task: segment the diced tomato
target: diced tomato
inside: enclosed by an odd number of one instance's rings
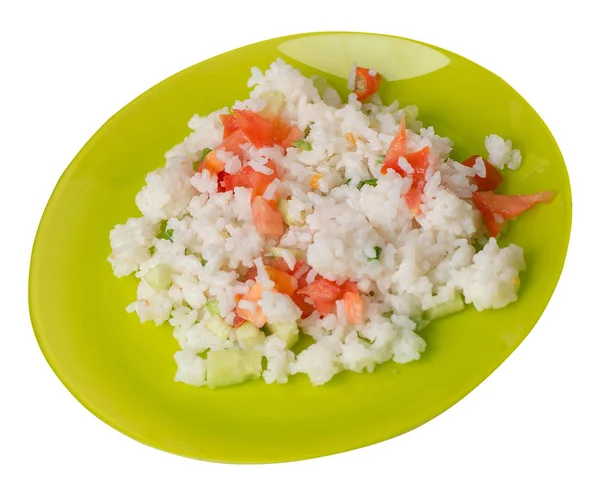
[[[283,221],[281,214],[272,203],[266,200],[261,196],[256,196],[251,203],[254,224],[258,232],[266,236],[281,236],[284,232]]]
[[[425,147],[415,152],[410,153],[405,155],[405,158],[414,170],[413,174],[412,174],[415,180],[424,180],[427,169],[429,165],[429,159],[430,149],[427,145]]]
[[[375,73],[375,75],[371,75],[369,68],[356,67],[355,79],[355,83],[353,91],[356,94],[359,101],[364,101],[369,96],[376,93],[380,87],[381,76],[379,73]]]
[[[405,172],[398,166],[398,159],[406,154],[406,126],[404,117],[402,117],[399,130],[390,144],[383,160],[383,164],[381,172],[385,175],[390,168],[398,172],[401,176],[405,176]]]
[[[275,269],[289,274],[293,273],[289,268],[286,261],[281,257],[269,256],[265,256],[261,259],[263,259],[263,264],[267,267],[271,267]]]
[[[336,303],[335,301],[316,300],[318,301],[313,301],[315,308],[319,314],[323,316],[327,316],[329,314],[335,309]]]
[[[363,302],[359,294],[352,292],[346,292],[343,297],[344,305],[345,310],[347,319],[350,324],[357,325],[362,323],[364,315],[363,314]]]
[[[235,310],[237,315],[241,318],[254,324],[260,328],[266,323],[266,318],[261,308],[256,303],[256,308],[252,311],[245,308],[239,308],[239,303]],[[262,298],[263,288],[261,284],[255,283],[250,289],[248,293],[241,298],[241,301],[249,301],[257,303]]]
[[[287,123],[284,119],[277,117],[267,118],[255,112],[248,110],[234,110],[233,113],[240,130],[248,141],[258,148],[279,145],[285,149],[290,146],[294,142],[302,137],[303,133],[298,128]]]
[[[413,182],[409,191],[404,196],[407,205],[415,217],[421,213],[421,200],[425,184],[424,181],[413,178]]]
[[[218,172],[217,179],[218,192],[224,192],[227,190],[225,186],[225,179],[230,175],[225,172],[225,171]]]
[[[473,193],[473,199],[476,206],[483,215],[487,230],[490,236],[495,237],[500,233],[500,226],[496,220],[496,214],[504,220],[514,219],[538,203],[551,201],[554,195],[552,192],[542,192],[526,195],[498,195],[490,191],[479,191]]]
[[[338,299],[342,294],[342,288],[334,282],[328,280],[322,277],[318,276],[314,281],[298,291],[299,293],[308,296],[315,305],[319,301],[327,301],[332,302]]]
[[[225,164],[217,158],[216,153],[218,148],[215,148],[207,154],[202,164],[202,168],[208,170],[212,174],[217,174],[223,171]]]
[[[281,145],[283,148],[285,150],[293,145],[293,143],[303,138],[304,134],[299,128],[295,126],[291,126],[287,136],[282,142]]]
[[[233,324],[234,328],[237,328],[245,322],[247,320],[245,320],[236,314],[234,317]]]
[[[477,175],[474,177],[474,181],[477,186],[479,191],[493,191],[502,183],[503,177],[497,168],[487,161],[488,160],[483,159],[486,171],[486,177],[484,178]],[[473,167],[479,155],[473,155],[461,163],[464,165],[469,167]]]
[[[280,293],[285,294],[291,297],[294,293],[298,287],[298,283],[296,279],[291,275],[287,272],[278,270],[272,267],[266,267],[265,269],[271,281],[273,281],[275,286],[275,290]]]
[[[230,175],[224,179],[224,189],[227,191],[232,190],[236,187],[244,187],[252,189],[252,198],[263,194],[270,183],[274,181],[278,177],[275,164],[271,159],[264,165],[274,171],[269,175],[264,174],[255,170],[246,164],[237,174]]]
[[[360,292],[356,283],[349,280],[348,280],[343,284],[342,284],[341,288],[344,293],[349,292],[357,294]]]
[[[294,302],[302,312],[302,319],[306,318],[312,314],[316,309],[308,302],[306,300],[305,296],[301,295],[296,292],[291,297]]]
[[[243,281],[251,280],[255,280],[257,275],[257,268],[254,266],[252,266],[246,273],[243,278]]]
[[[219,117],[224,126],[223,139],[227,139],[231,135],[237,130],[239,129],[235,116],[232,114],[221,114]]]

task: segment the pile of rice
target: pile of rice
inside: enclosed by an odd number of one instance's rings
[[[230,111],[227,107],[202,117],[195,114],[188,123],[192,131],[182,142],[166,153],[166,166],[150,173],[135,200],[142,215],[114,228],[110,233],[112,254],[108,257],[117,278],[133,274],[140,279],[136,299],[126,310],[137,313],[141,322],[152,321],[158,325],[168,321],[181,348],[174,356],[178,366],[175,380],[197,386],[206,384],[206,351],[238,347],[234,328],[225,339],[206,329],[207,301],[216,299],[225,322],[232,326],[237,295],[247,293],[250,284],[237,279],[256,264],[259,279],[268,285],[261,258],[269,248],[280,247],[282,255],[293,266],[293,250],[304,250],[312,279],[318,275],[340,284],[349,279],[357,283],[366,308],[363,324],[348,325],[343,303],[324,318],[316,312],[302,321],[299,309],[288,296],[267,290],[260,304],[269,322],[296,322],[303,333],[313,338],[314,343],[296,355],[276,335],[269,335],[258,348],[268,363],[261,376],[268,383],[286,383],[290,374],[305,373],[314,385],[322,385],[344,369],[363,373],[388,360],[405,363],[418,359],[427,346],[419,331],[425,324],[423,313],[460,295],[477,309],[500,308],[518,299],[519,272],[525,269],[522,249],[514,244],[501,249],[494,238],[486,238],[479,211],[472,204],[473,176],[486,174],[483,160],[469,168],[449,158],[454,143],[418,121],[416,106],[384,105],[376,94],[363,104],[351,93],[346,104],[332,88],[317,90],[313,81],[279,59],[264,73],[254,67],[248,83],[251,98],[234,103],[233,108],[260,111],[266,104],[261,95],[276,91],[286,96],[281,116],[301,129],[310,128],[306,138],[313,150],[274,147],[248,150],[253,168],[260,171],[268,157],[276,162],[280,178],[266,194],[289,196],[289,214],[305,221],[288,227],[279,241],[260,235],[253,224],[249,188],[217,193],[217,180],[205,170],[195,174],[192,163],[199,161],[203,148],[214,148],[222,142],[223,128],[219,115]],[[421,213],[415,220],[403,197],[412,181],[395,173],[381,174],[381,159],[398,130],[401,117],[406,119],[408,153],[429,146],[431,150]],[[485,141],[491,163],[499,168],[518,169],[522,155],[499,136],[491,135]],[[142,278],[156,265],[169,266],[171,285],[155,292]],[[218,152],[229,174],[240,169],[240,160],[231,153]],[[356,187],[362,180],[377,178],[377,185]],[[315,189],[308,184],[315,174],[322,174]],[[170,237],[158,236],[165,223]],[[378,262],[374,247],[382,247]]]

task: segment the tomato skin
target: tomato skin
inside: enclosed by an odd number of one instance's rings
[[[346,292],[343,297],[344,305],[345,310],[347,319],[350,324],[357,325],[363,322],[364,314],[364,305],[360,295],[354,292]]]
[[[227,191],[233,190],[237,187],[244,187],[252,189],[252,198],[263,195],[269,184],[275,180],[278,176],[275,163],[271,160],[270,160],[264,165],[274,171],[269,175],[264,174],[255,170],[251,167],[246,165],[239,171],[235,174],[225,177],[224,182],[224,190]]]
[[[278,270],[272,267],[266,267],[265,269],[270,279],[270,280],[274,282],[274,287],[276,291],[287,295],[292,297],[298,286],[298,281],[291,275],[285,271]]]
[[[425,147],[415,152],[411,153],[405,155],[405,158],[414,170],[413,175],[414,178],[420,180],[425,180],[425,176],[427,169],[429,165],[429,159],[430,149],[427,145]]]
[[[220,114],[219,117],[224,127],[223,138],[225,140],[237,130],[239,129],[235,116],[232,114]]]
[[[392,169],[398,172],[401,176],[405,177],[405,173],[398,165],[398,159],[406,154],[406,130],[405,119],[403,115],[398,132],[391,142],[384,158],[381,172],[385,175],[388,169]]]
[[[306,318],[310,316],[316,309],[308,302],[307,302],[305,297],[297,292],[292,295],[292,299],[294,302],[302,312],[301,318]]]
[[[235,310],[238,317],[246,321],[249,321],[260,328],[266,323],[266,318],[258,303],[253,311],[237,306]],[[250,289],[240,300],[253,302],[257,303],[262,298],[263,288],[261,284],[255,283]]]
[[[263,235],[279,237],[283,235],[284,231],[283,220],[281,214],[272,203],[266,200],[261,196],[257,196],[253,200],[251,205],[252,209],[254,225],[258,232]]]
[[[342,288],[337,284],[319,276],[313,282],[298,290],[298,294],[306,296],[321,315],[325,316],[331,312],[335,306],[335,301],[339,299],[343,293]]]
[[[478,188],[478,191],[493,191],[502,183],[503,177],[496,167],[495,167],[486,160],[482,158],[484,162],[486,170],[486,177],[484,178],[477,175],[474,177],[474,181]],[[476,160],[481,157],[478,155],[473,155],[462,162],[462,164],[469,167],[474,167]]]
[[[413,178],[413,182],[409,191],[405,194],[404,198],[408,207],[411,211],[414,217],[416,217],[421,214],[421,206],[422,202],[421,200],[424,189],[425,183],[424,181]]]
[[[353,91],[357,96],[358,101],[363,101],[368,97],[377,92],[379,88],[381,80],[381,75],[377,72],[375,76],[370,75],[368,68],[356,67],[355,78],[356,76],[355,85]]]
[[[523,195],[500,195],[496,194],[491,191],[478,191],[473,193],[473,200],[476,206],[483,216],[488,232],[491,237],[496,237],[500,232],[500,225],[496,220],[496,214],[504,220],[509,220],[514,219],[538,203],[551,201],[554,196],[553,192],[541,192],[533,194]]]

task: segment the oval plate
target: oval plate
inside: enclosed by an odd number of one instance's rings
[[[240,48],[198,64],[176,74],[141,95],[111,118],[88,142],[63,174],[48,204],[39,227],[32,254],[29,291],[31,320],[40,346],[50,366],[75,397],[100,419],[140,442],[180,455],[211,461],[254,463],[291,461],[337,453],[389,439],[425,423],[460,400],[497,368],[528,334],[544,310],[560,276],[567,249],[571,222],[571,199],[568,175],[560,152],[549,130],[530,105],[500,78],[472,62],[447,51],[410,40],[382,35],[351,33],[312,33],[270,40]],[[346,95],[345,78],[353,62],[379,70],[385,78],[381,93],[384,100],[419,105],[421,120],[456,142],[454,156],[461,160],[474,153],[484,154],[483,139],[492,132],[510,139],[525,154],[521,170],[507,173],[501,192],[512,194],[551,190],[557,193],[552,203],[539,206],[515,221],[500,244],[515,242],[524,248],[527,265],[518,301],[503,309],[479,313],[472,308],[432,324],[422,333],[429,346],[419,361],[405,365],[385,364],[371,374],[342,373],[324,386],[312,387],[305,376],[293,376],[287,385],[267,385],[260,381],[214,391],[176,383],[173,379],[176,368],[173,356],[178,347],[167,325],[140,324],[136,316],[125,313],[125,306],[135,299],[136,280],[115,278],[106,259],[110,251],[108,235],[113,226],[139,214],[134,203],[135,194],[143,186],[146,173],[164,165],[164,153],[188,134],[187,122],[194,113],[202,115],[247,97],[246,84],[252,65],[264,69],[279,56],[307,75],[322,74]]]

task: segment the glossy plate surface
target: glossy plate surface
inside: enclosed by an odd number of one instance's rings
[[[34,245],[30,271],[30,313],[37,340],[53,371],[84,406],[114,428],[148,445],[193,458],[227,462],[272,462],[296,460],[331,454],[379,442],[415,428],[449,408],[479,384],[518,346],[539,319],[559,279],[566,253],[571,225],[571,200],[568,175],[562,156],[549,130],[528,103],[496,75],[453,53],[406,39],[370,34],[344,33],[316,33],[279,38],[240,48],[191,67],[156,85],[117,113],[90,139],[62,176],[43,215]],[[136,280],[115,278],[106,259],[110,251],[108,235],[113,226],[139,214],[134,203],[135,193],[142,187],[146,173],[164,164],[163,153],[188,135],[187,122],[194,113],[204,114],[248,96],[246,84],[252,65],[264,69],[279,56],[309,75],[320,73],[342,91],[351,63],[378,69],[386,79],[381,91],[384,101],[419,105],[421,120],[455,141],[454,158],[463,159],[474,153],[484,153],[483,139],[492,132],[510,139],[525,154],[521,170],[505,174],[504,193],[531,193],[546,189],[557,192],[551,204],[539,206],[512,223],[502,245],[512,241],[524,247],[527,265],[518,301],[504,309],[479,313],[472,308],[431,325],[423,333],[429,346],[420,361],[405,365],[385,364],[371,374],[341,373],[325,386],[312,387],[304,375],[292,377],[288,385],[268,385],[256,382],[215,391],[174,383],[176,342],[168,326],[141,325],[135,315],[126,314],[125,306],[135,298]]]

